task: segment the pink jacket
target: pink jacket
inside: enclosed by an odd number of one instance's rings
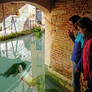
[[[83,70],[84,80],[91,80],[92,78],[92,34],[90,34],[85,40],[83,51]]]

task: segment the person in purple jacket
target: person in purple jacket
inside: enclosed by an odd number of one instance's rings
[[[74,36],[74,33],[69,31],[70,32],[68,32],[70,37],[74,43],[74,45],[72,53],[72,63],[73,67],[72,72],[72,84],[74,91],[75,92],[80,92],[80,74],[81,66],[82,58],[82,54],[84,42],[84,38],[80,32],[78,30],[77,26],[77,22],[80,18],[81,17],[77,15],[73,15],[75,16],[70,17],[69,22],[72,28],[72,31],[73,29],[76,33],[76,36]]]

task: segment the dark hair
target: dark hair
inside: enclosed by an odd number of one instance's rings
[[[80,19],[77,23],[78,26],[82,28],[86,28],[86,30],[87,28],[86,33],[91,33],[92,31],[92,23],[91,19],[88,18],[88,17],[84,17]]]
[[[78,23],[77,22],[80,18],[80,16],[78,15],[73,15],[73,16],[69,18],[69,22],[70,20],[74,25],[74,23]]]

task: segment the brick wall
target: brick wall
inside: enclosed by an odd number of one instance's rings
[[[55,70],[71,79],[72,73],[71,75],[72,71],[72,64],[71,57],[73,46],[74,45],[72,41],[70,39],[68,35],[67,30],[70,29],[68,22],[69,18],[70,17],[75,14],[77,14],[81,16],[86,16],[92,19],[92,0],[82,0],[82,3],[81,0],[75,0],[75,2],[72,1],[74,0],[58,0],[58,1],[55,5],[55,6],[52,11],[51,14],[51,22],[52,28],[51,35],[55,36],[51,39],[53,40],[51,46],[50,67],[51,67]]]
[[[75,14],[79,14],[81,16],[86,16],[92,19],[92,0],[57,0],[57,1],[54,7],[50,13],[48,13],[45,11],[46,28],[45,35],[45,61],[48,66],[50,62],[50,67],[51,67],[58,72],[66,76],[71,79],[72,67],[71,59],[70,59],[71,57],[73,46],[74,45],[72,41],[70,39],[67,33],[67,30],[70,29],[68,22],[69,18],[70,17]],[[5,10],[5,14],[7,14],[4,16],[9,16],[7,15],[11,14],[11,10],[10,5],[11,7],[10,3],[4,3],[7,5],[4,5]],[[43,4],[44,7],[48,5],[48,6],[51,4],[46,0],[45,1],[45,3],[41,0],[40,4]],[[0,5],[0,20],[2,20],[1,3]],[[24,3],[20,4],[22,5],[16,5],[18,6],[14,8],[20,8]],[[36,1],[40,1],[38,0],[33,0]],[[39,8],[42,9],[42,7]],[[49,10],[50,7],[48,7]]]

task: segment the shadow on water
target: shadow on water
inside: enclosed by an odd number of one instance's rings
[[[22,63],[17,63],[13,64],[9,69],[8,68],[6,72],[0,74],[2,76],[6,77],[6,78],[10,76],[11,75],[15,76],[19,73],[26,69],[27,64],[24,62],[20,62]]]

